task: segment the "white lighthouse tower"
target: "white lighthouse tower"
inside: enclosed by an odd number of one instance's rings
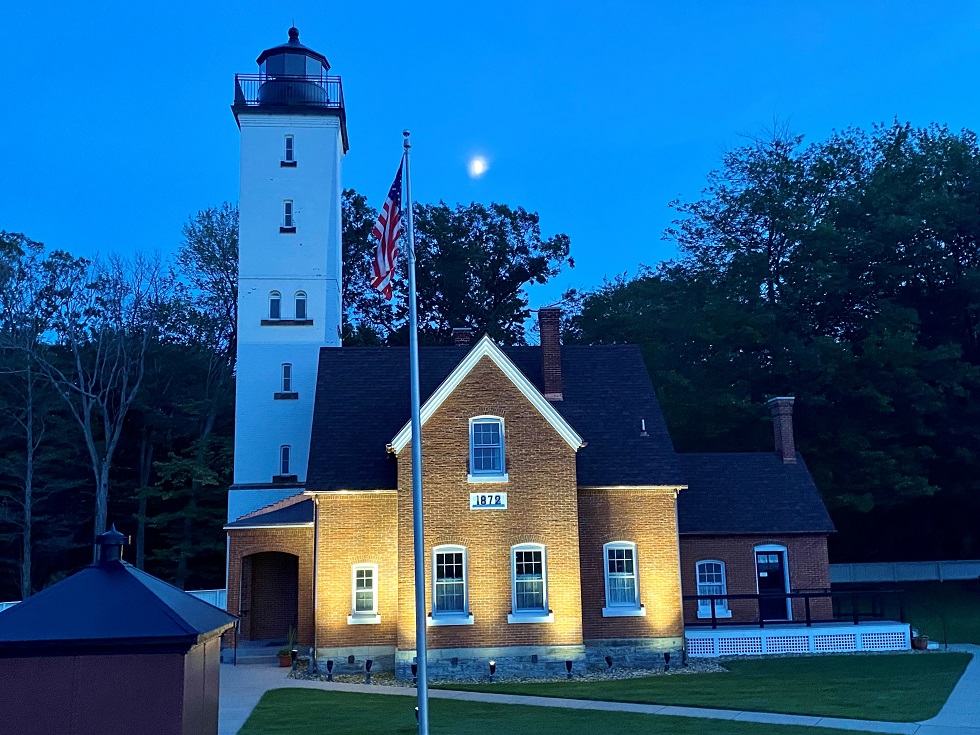
[[[258,58],[259,74],[237,76],[233,111],[240,129],[240,201],[237,383],[234,464],[234,483],[229,493],[229,520],[300,492],[306,479],[319,351],[324,346],[339,347],[342,320],[341,161],[348,148],[346,120],[340,77],[329,77],[327,58],[300,43],[298,29],[290,27],[286,43],[264,51]]]

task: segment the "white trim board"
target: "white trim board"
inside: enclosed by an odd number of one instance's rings
[[[494,342],[489,336],[484,335],[460,363],[429,398],[421,408],[421,422],[423,426],[483,357],[488,357],[520,391],[569,445],[575,451],[585,445],[583,439]],[[392,451],[396,454],[400,453],[411,439],[411,420],[403,426],[390,443]]]

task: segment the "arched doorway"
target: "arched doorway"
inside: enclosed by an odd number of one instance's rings
[[[241,598],[242,616],[242,636],[247,640],[284,640],[290,628],[298,625],[298,603],[299,587],[298,572],[299,558],[292,554],[277,552],[261,552],[242,558]]]

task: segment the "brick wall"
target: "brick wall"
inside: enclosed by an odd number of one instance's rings
[[[483,358],[423,427],[423,453],[427,608],[431,611],[431,549],[440,544],[457,544],[467,547],[469,608],[476,622],[469,626],[428,627],[428,645],[434,649],[459,647],[582,644],[582,635],[575,453],[490,359]],[[511,545],[534,542],[546,545],[548,604],[554,615],[554,623],[507,623],[507,616],[511,611]],[[411,452],[410,443],[398,455],[398,572],[399,584],[398,649],[415,649]],[[502,416],[505,423],[505,460],[510,482],[504,484],[468,484],[469,418],[480,415]],[[469,492],[507,491],[507,510],[469,510]]]
[[[241,606],[250,609],[252,566],[250,556],[265,552],[278,552],[295,555],[298,559],[297,631],[299,645],[311,645],[313,636],[312,593],[312,571],[313,553],[312,544],[313,528],[271,528],[267,529],[238,529],[229,531],[229,562],[227,608],[229,613],[240,615],[239,600],[243,601]],[[251,638],[248,618],[242,621],[242,637],[247,640]]]
[[[579,493],[581,570],[584,638],[588,640],[620,638],[679,637],[683,634],[680,604],[681,599],[676,520],[676,498],[673,490],[645,489],[581,489]],[[637,566],[640,601],[646,608],[646,616],[628,617],[602,617],[602,609],[605,605],[605,587],[603,545],[615,541],[627,541],[637,544]]]
[[[395,645],[397,620],[398,571],[397,505],[395,492],[367,493],[322,493],[316,496],[319,505],[318,522],[319,543],[317,605],[318,646],[322,648],[379,645]],[[378,564],[377,601],[381,622],[377,624],[348,624],[347,618],[352,610],[352,568],[359,563]]]
[[[680,548],[683,595],[697,595],[696,564],[702,560],[717,560],[725,563],[728,594],[757,594],[757,584],[754,547],[765,544],[785,545],[791,591],[830,588],[826,535],[791,535],[786,536],[681,536]],[[758,622],[758,606],[754,600],[729,600],[733,621]],[[811,600],[811,616],[826,618],[832,617],[830,598]],[[690,622],[698,622],[696,601],[684,601],[684,618]],[[795,600],[793,604],[793,618],[800,621],[805,617],[803,600]]]

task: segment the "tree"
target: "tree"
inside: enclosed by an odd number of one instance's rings
[[[95,534],[103,533],[106,528],[111,466],[127,414],[139,391],[144,377],[146,351],[152,336],[159,327],[167,285],[159,261],[138,257],[131,263],[117,257],[90,262],[75,258],[62,251],[54,251],[45,262],[47,308],[52,315],[52,326],[57,341],[55,345],[39,344],[32,354],[67,406],[82,432],[95,482]]]

